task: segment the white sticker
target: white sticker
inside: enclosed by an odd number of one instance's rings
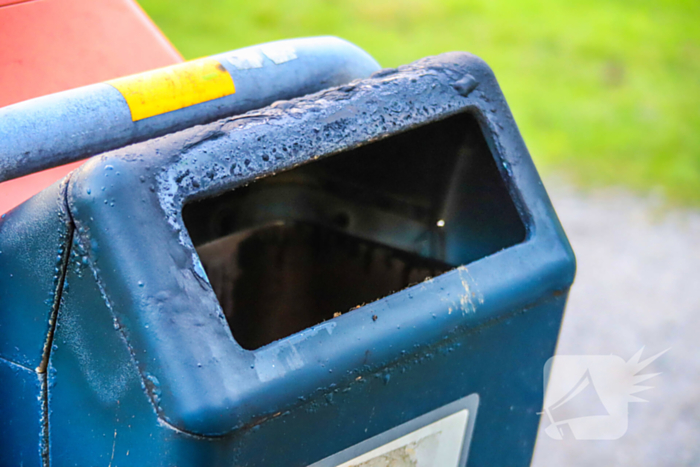
[[[403,424],[360,443],[314,464],[310,467],[465,467],[479,397],[474,394]]]
[[[258,48],[250,48],[237,51],[227,56],[227,60],[235,67],[240,70],[244,70],[263,67],[263,56]]]
[[[460,459],[468,417],[468,410],[465,409],[422,428],[349,461],[339,465],[339,467],[457,467]]]
[[[265,46],[261,47],[263,53],[273,62],[277,65],[296,59],[297,57],[295,50],[292,46],[278,44],[274,45]]]

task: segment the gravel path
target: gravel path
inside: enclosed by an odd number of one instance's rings
[[[636,395],[650,402],[629,404],[629,431],[616,441],[555,441],[543,432],[549,423],[543,419],[533,462],[536,467],[565,466],[700,466],[700,211],[662,211],[652,199],[642,199],[614,190],[580,194],[554,179],[546,182],[551,197],[577,256],[577,276],[572,289],[559,341],[558,354],[618,355],[626,361],[645,345],[642,360],[670,347],[668,351],[643,372],[662,374],[642,384],[655,387]]]

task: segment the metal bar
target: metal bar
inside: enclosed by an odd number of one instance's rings
[[[148,72],[45,96],[8,106],[0,109],[0,182],[86,158],[99,153],[268,105],[279,100],[285,100],[366,77],[381,67],[371,56],[353,44],[335,37],[316,37],[280,41],[254,46]]]

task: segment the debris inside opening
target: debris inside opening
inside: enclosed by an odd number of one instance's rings
[[[189,203],[183,208],[183,218],[237,343],[247,349],[255,349],[415,284],[523,241],[527,232],[474,116],[460,114],[271,176],[212,198]]]

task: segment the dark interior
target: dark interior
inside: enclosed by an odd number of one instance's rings
[[[526,230],[474,116],[464,113],[294,168],[211,198],[189,203],[183,209],[184,221],[237,342],[246,349],[255,349],[449,270],[458,265],[467,264],[525,240]]]

